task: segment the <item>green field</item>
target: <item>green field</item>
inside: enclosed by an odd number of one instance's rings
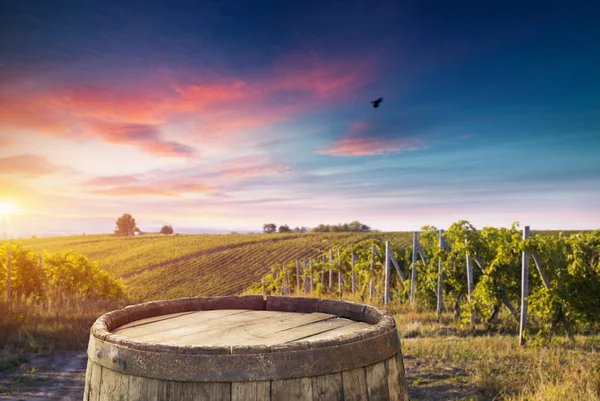
[[[169,299],[187,296],[213,296],[238,294],[263,277],[276,264],[285,263],[304,258],[315,257],[335,246],[344,247],[369,238],[384,239],[399,247],[408,246],[411,240],[411,233],[310,233],[306,234],[238,234],[216,235],[145,235],[133,237],[122,237],[111,235],[93,235],[27,239],[20,241],[34,252],[59,252],[76,251],[99,263],[100,267],[115,276],[124,280],[131,300],[135,302],[157,299]]]

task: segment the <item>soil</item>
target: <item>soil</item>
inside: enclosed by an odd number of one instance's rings
[[[11,372],[0,372],[0,400],[29,401],[54,400],[69,401],[82,401],[83,395],[87,357],[86,352],[63,352],[47,355],[36,355],[30,356],[27,362],[21,364],[19,368]]]

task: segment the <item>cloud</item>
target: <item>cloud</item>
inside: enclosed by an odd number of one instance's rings
[[[243,167],[236,167],[227,169],[222,171],[221,174],[223,177],[232,178],[243,178],[256,177],[266,175],[278,175],[283,173],[287,173],[291,171],[291,167],[281,164],[276,165],[265,166]]]
[[[351,125],[343,138],[337,140],[323,148],[317,151],[318,154],[349,157],[354,156],[369,156],[389,153],[420,150],[425,147],[422,140],[414,137],[398,138],[390,138],[381,136],[377,134],[378,127],[372,125],[364,122],[356,122]]]
[[[194,152],[189,144],[181,143],[181,137],[196,141],[208,138],[221,142],[224,136],[286,120],[303,112],[338,106],[340,102],[347,102],[350,96],[359,96],[359,88],[370,79],[368,60],[309,60],[297,54],[274,63],[271,67],[258,71],[251,71],[242,76],[212,73],[181,68],[177,70],[158,70],[133,76],[116,76],[109,84],[91,76],[68,77],[59,71],[45,77],[43,70],[31,75],[21,74],[0,91],[0,118],[6,127],[24,127],[32,130],[37,134],[47,134],[69,139],[96,138],[109,143],[136,147],[144,151],[169,156],[189,157]],[[176,131],[179,138],[167,138],[162,135],[174,126],[186,128]]]
[[[101,195],[120,196],[174,196],[175,193],[167,189],[160,188],[156,187],[142,186],[132,186],[120,186],[109,188],[100,189],[89,191],[92,193]]]
[[[114,186],[127,185],[135,183],[139,181],[136,177],[129,175],[125,175],[121,176],[109,176],[97,177],[90,180],[85,183],[85,185],[94,187],[99,186]]]
[[[147,196],[177,197],[188,194],[217,194],[218,190],[216,187],[204,184],[189,182],[192,180],[180,178],[172,180],[163,180],[152,184],[140,185],[128,185],[116,186],[108,188],[97,189],[89,191],[94,194],[100,195],[126,197]]]
[[[13,141],[10,139],[6,137],[0,136],[0,149],[7,148],[12,145]]]
[[[17,175],[29,177],[35,177],[52,174],[62,170],[61,167],[50,162],[46,158],[42,156],[31,154],[22,154],[22,155],[0,158],[0,174],[9,175]]]
[[[132,145],[148,152],[170,156],[190,156],[194,154],[194,148],[180,143],[163,140],[157,127],[152,125],[130,124],[112,124],[96,123],[94,131],[98,133],[106,142],[121,145]]]

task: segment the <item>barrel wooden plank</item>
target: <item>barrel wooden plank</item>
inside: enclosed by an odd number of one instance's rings
[[[113,370],[101,367],[102,372],[101,383],[101,391],[99,401],[113,401],[115,400],[124,401],[128,400],[129,386],[129,380],[130,376],[113,371]]]
[[[189,386],[185,386],[186,382],[174,381],[170,382],[170,386],[169,399],[176,401],[188,401],[190,398],[186,398],[187,392],[186,390]],[[193,390],[193,382],[192,385],[190,390]]]
[[[316,376],[312,378],[312,399],[315,401],[343,401],[344,399],[342,376],[340,372],[333,374]]]
[[[137,327],[133,327],[122,329],[117,328],[111,332],[121,335],[139,338],[144,335],[158,333],[184,327],[188,325],[207,323],[212,320],[234,314],[247,313],[247,310],[242,310],[228,309],[226,310],[199,311],[191,314],[183,315],[164,321],[160,321]],[[195,317],[199,315],[203,316],[201,322],[197,321]]]
[[[134,321],[118,327],[112,332],[121,331],[127,328],[135,327],[140,326],[147,324],[166,320],[185,315],[191,314],[196,312],[192,311],[190,312],[182,312],[164,315],[161,315],[147,318]]]
[[[267,318],[267,316],[259,316],[256,311],[245,311],[242,313],[230,314],[216,318],[204,319],[202,314],[196,314],[189,317],[189,321],[183,326],[171,328],[157,332],[148,332],[144,334],[136,335],[135,338],[141,339],[150,342],[175,342],[179,343],[189,336],[196,336],[206,331],[208,335],[216,335],[220,332],[223,332],[245,323]]]
[[[312,401],[312,379],[309,377],[307,378],[280,380],[273,381],[271,385],[271,399],[274,400],[307,401]]]
[[[173,389],[173,381],[159,381],[158,385],[157,394],[158,399],[162,401],[175,401]]]
[[[368,393],[366,379],[366,373],[364,368],[358,368],[348,371],[342,372],[343,390],[345,401],[368,401]]]
[[[88,364],[92,364],[91,379],[88,397],[89,401],[99,401],[100,388],[102,376],[102,367],[88,359]]]
[[[195,392],[194,394],[195,398],[192,398],[196,401],[231,401],[231,383],[194,383],[194,388]]]
[[[301,340],[319,334],[350,324],[352,321],[348,319],[340,318],[331,318],[333,319],[324,320],[282,331],[275,333],[268,334],[259,339],[246,341],[248,345],[257,345],[259,344],[268,346]]]
[[[159,396],[159,380],[155,379],[147,378],[136,376],[131,376],[129,386],[129,401],[160,401]]]
[[[231,385],[231,401],[261,401],[270,399],[270,381],[251,381],[249,382],[233,382]]]
[[[227,316],[220,319],[211,321],[211,323],[205,325],[191,326],[187,326],[183,329],[169,331],[160,333],[158,336],[144,336],[143,339],[150,339],[156,342],[168,341],[175,342],[179,344],[214,345],[214,342],[219,340],[222,336],[229,335],[233,333],[241,333],[246,331],[248,327],[267,323],[282,317],[288,318],[290,313],[274,311],[249,311],[248,313],[232,315]]]
[[[280,332],[294,328],[334,318],[336,316],[322,313],[300,314],[285,312],[278,312],[282,315],[273,318],[251,322],[245,325],[237,326],[225,332],[218,336],[202,335],[189,340],[186,338],[182,339],[182,343],[188,343],[207,345],[254,345],[261,344],[261,339],[268,335]]]
[[[361,322],[353,322],[346,325],[335,329],[318,334],[305,338],[301,341],[307,341],[311,342],[342,335],[352,333],[357,330],[370,327],[371,325],[367,323]]]
[[[390,400],[395,401],[409,401],[408,393],[407,391],[408,385],[406,381],[402,356],[400,351],[396,356],[385,361],[385,363],[387,374],[388,388]]]
[[[370,401],[390,400],[386,373],[385,364],[384,362],[380,362],[373,365],[368,366],[365,368],[366,372],[369,397]]]
[[[89,401],[90,386],[92,377],[92,371],[94,364],[93,362],[88,359],[88,363],[87,363],[85,380],[84,389],[84,398],[83,396],[84,401]]]

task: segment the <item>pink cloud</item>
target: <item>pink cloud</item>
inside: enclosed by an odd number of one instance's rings
[[[92,190],[91,193],[101,195],[125,197],[148,196],[177,197],[186,194],[215,194],[219,191],[216,187],[204,184],[191,182],[191,179],[178,178],[180,179],[165,180],[148,184],[134,185],[123,185],[106,188]]]
[[[121,145],[133,145],[145,151],[166,155],[177,156],[189,156],[193,154],[195,150],[191,147],[180,143],[163,140],[157,127],[152,125],[130,124],[112,124],[96,123],[93,130],[98,133],[106,142]]]
[[[278,175],[284,173],[290,172],[291,168],[288,166],[279,164],[277,165],[265,166],[243,167],[235,167],[224,170],[220,173],[223,177],[232,178],[243,178],[254,177],[272,174],[273,175]]]
[[[24,154],[15,156],[0,158],[0,174],[11,175],[17,175],[31,177],[36,177],[51,174],[60,171],[62,168],[48,161],[45,157],[32,154]]]
[[[129,175],[125,175],[121,176],[109,176],[97,177],[90,180],[85,183],[85,185],[94,187],[99,186],[116,186],[127,185],[135,183],[139,181],[136,177]]]
[[[91,191],[89,192],[100,195],[119,196],[173,196],[176,194],[170,190],[154,187],[128,185],[130,186],[120,186],[109,188],[99,189]]]
[[[6,148],[12,145],[12,140],[6,137],[4,137],[0,136],[0,149],[5,148]]]
[[[34,128],[37,133],[74,137],[96,137],[105,142],[136,147],[144,151],[171,156],[187,157],[193,152],[189,146],[163,137],[159,131],[174,123],[189,122],[187,131],[182,134],[195,140],[213,135],[226,135],[285,120],[304,112],[345,101],[363,84],[369,80],[369,62],[308,60],[304,57],[294,56],[278,62],[273,67],[246,77],[226,76],[207,78],[207,74],[196,72],[162,72],[154,76],[140,75],[124,86],[114,86],[81,84],[67,80],[52,84],[36,85],[39,76],[30,77],[19,75],[6,91],[0,91],[0,118],[6,126]],[[180,81],[183,76],[187,77],[186,81]]]
[[[415,138],[407,138],[397,139],[380,137],[375,134],[376,128],[364,122],[356,122],[351,124],[349,129],[343,138],[337,140],[317,152],[324,155],[349,157],[354,156],[365,156],[378,155],[388,153],[410,151],[414,151],[425,148],[422,140]]]

